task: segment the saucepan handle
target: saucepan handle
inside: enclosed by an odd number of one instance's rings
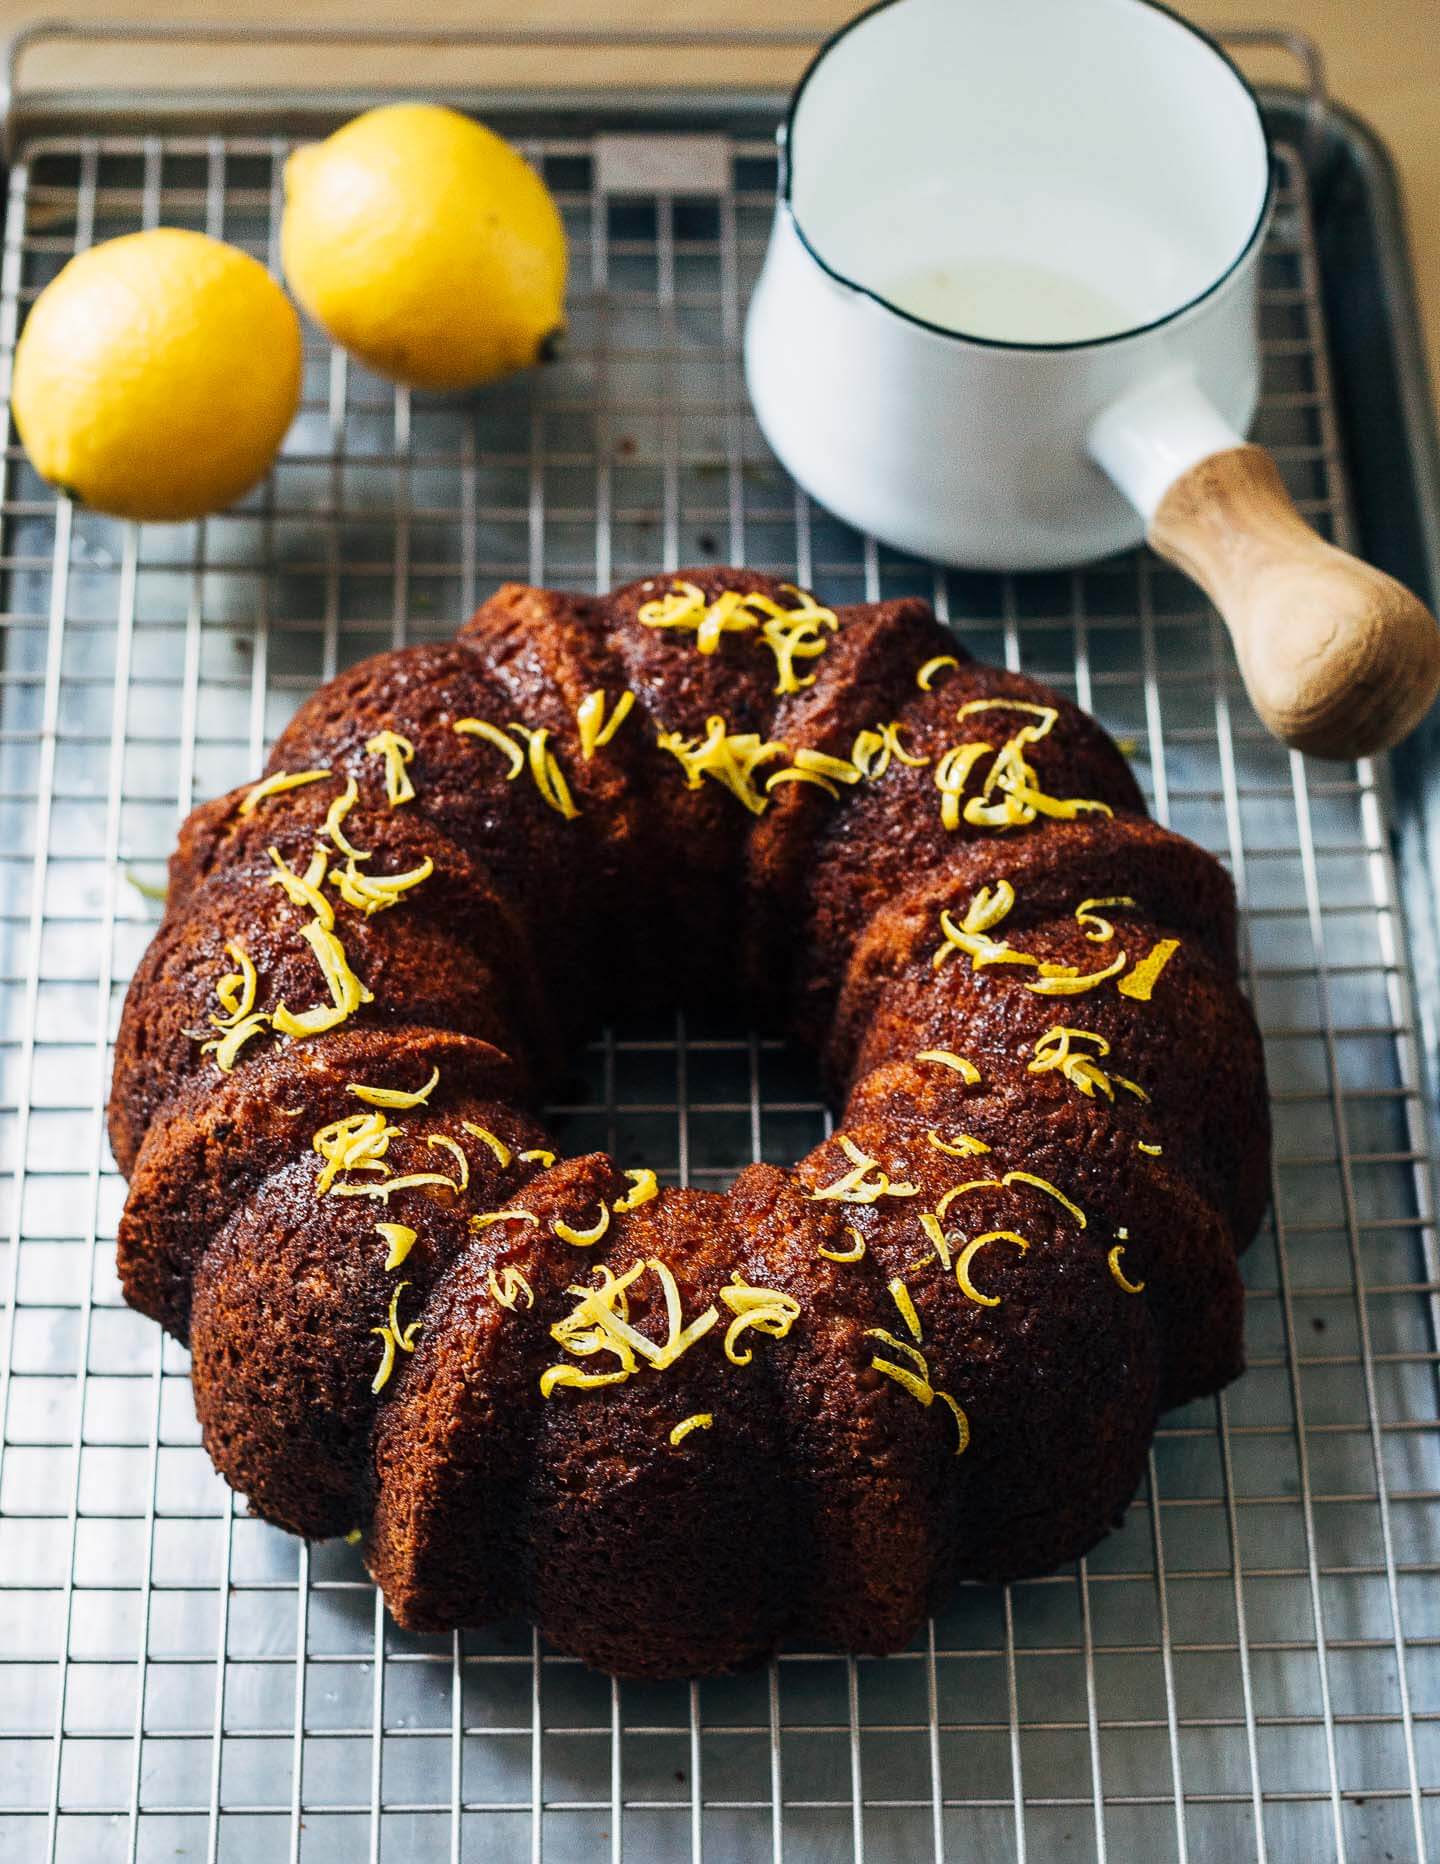
[[[1091,432],[1091,453],[1146,518],[1148,540],[1158,553],[1190,576],[1213,601],[1229,631],[1250,698],[1265,725],[1284,742],[1315,756],[1346,759],[1386,750],[1415,727],[1440,690],[1440,625],[1420,601],[1398,581],[1326,541],[1299,514],[1270,455],[1225,424],[1188,374],[1159,378],[1108,408]]]

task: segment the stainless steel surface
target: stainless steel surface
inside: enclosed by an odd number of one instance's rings
[[[659,189],[588,132],[531,143],[562,200],[575,255],[570,348],[563,363],[463,402],[410,398],[309,338],[305,406],[274,479],[241,509],[198,525],[134,529],[80,511],[39,484],[7,429],[3,466],[3,678],[0,684],[0,1127],[13,1173],[0,1238],[0,1855],[8,1859],[700,1858],[1417,1858],[1440,1846],[1440,1443],[1433,1177],[1383,773],[1308,763],[1268,740],[1250,712],[1220,629],[1187,585],[1144,556],[1025,581],[941,574],[878,550],[807,504],[769,460],[746,410],[736,344],[768,226],[774,150],[759,128],[727,146],[719,191]],[[833,600],[917,590],[932,596],[974,650],[1057,682],[1128,742],[1157,814],[1228,860],[1244,901],[1246,979],[1267,1033],[1278,1132],[1274,1215],[1246,1262],[1250,1372],[1220,1398],[1167,1416],[1125,1526],[1076,1569],[1004,1591],[967,1587],[903,1656],[879,1662],[797,1650],[752,1676],[691,1686],[617,1686],[539,1648],[522,1626],[440,1641],[397,1633],[347,1546],[305,1547],[246,1518],[199,1450],[182,1352],[120,1303],[110,1250],[123,1188],[102,1145],[109,1039],[122,987],[159,910],[144,897],[190,802],[244,778],[303,692],[368,650],[442,635],[502,577],[596,585],[706,557],[792,572]],[[70,135],[28,144],[14,173],[0,293],[0,347],[8,354],[25,304],[78,246],[158,220],[210,228],[274,262],[282,139]],[[590,1051],[561,1130],[710,1185],[756,1155],[792,1160],[824,1124],[807,1065],[753,1031],[618,1027]],[[1344,541],[1350,530],[1302,169],[1290,154],[1265,272],[1266,392],[1260,425],[1306,509]]]

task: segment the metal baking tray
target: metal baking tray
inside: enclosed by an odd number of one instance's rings
[[[199,524],[134,529],[77,509],[37,481],[7,425],[0,490],[0,1133],[10,1179],[0,1231],[0,1854],[7,1859],[645,1859],[1416,1858],[1440,1849],[1440,1462],[1433,1153],[1437,956],[1429,736],[1386,764],[1320,765],[1283,750],[1257,726],[1218,624],[1190,587],[1146,555],[1025,579],[941,573],[878,548],[809,505],[769,458],[747,411],[736,344],[772,212],[774,95],[465,96],[526,147],[562,200],[575,266],[564,361],[460,402],[398,394],[309,335],[304,407],[273,478],[240,508]],[[357,655],[446,633],[504,577],[591,587],[705,559],[783,570],[834,600],[925,593],[978,653],[1034,672],[1078,697],[1129,747],[1157,814],[1228,861],[1244,904],[1246,981],[1267,1034],[1277,1133],[1273,1215],[1247,1260],[1249,1372],[1224,1394],[1167,1416],[1125,1527],[1074,1568],[1004,1590],[966,1587],[903,1656],[874,1661],[800,1649],[747,1676],[692,1685],[617,1685],[545,1650],[518,1624],[444,1640],[398,1633],[346,1545],[304,1546],[246,1517],[200,1451],[181,1351],[119,1300],[111,1244],[123,1188],[102,1139],[109,1041],[124,984],[159,911],[147,892],[190,803],[245,778],[300,697]],[[1326,103],[1312,72],[1301,90],[1265,93],[1283,180],[1264,270],[1265,396],[1258,427],[1314,521],[1434,593],[1439,479],[1392,177],[1368,132]],[[275,262],[281,164],[293,135],[327,126],[361,97],[30,97],[11,99],[0,343],[7,358],[27,302],[78,246],[158,221],[208,228]],[[693,1022],[606,1030],[555,1117],[566,1137],[715,1186],[751,1157],[792,1160],[824,1130],[811,1067],[764,1032]],[[285,32],[300,67],[317,33]]]

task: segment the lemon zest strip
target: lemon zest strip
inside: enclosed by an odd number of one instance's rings
[[[901,721],[893,720],[859,731],[852,745],[850,760],[865,780],[877,780],[885,774],[892,760],[912,768],[922,768],[930,763],[931,758],[906,752],[900,740]]]
[[[480,1140],[493,1154],[501,1168],[508,1167],[512,1160],[512,1150],[497,1135],[480,1125],[467,1121],[461,1121],[461,1130]]]
[[[143,899],[163,904],[169,900],[169,884],[162,885],[146,881],[126,868],[125,877],[128,882]]]
[[[1144,1102],[1148,1102],[1149,1094],[1135,1082],[1101,1068],[1099,1059],[1111,1053],[1108,1040],[1096,1032],[1056,1024],[1045,1032],[1034,1044],[1034,1059],[1027,1064],[1027,1072],[1038,1073],[1058,1071],[1085,1097],[1093,1099],[1097,1091],[1113,1102],[1117,1085]],[[1093,1057],[1078,1050],[1075,1045],[1082,1042],[1094,1043],[1096,1052]]]
[[[373,995],[351,970],[340,940],[316,919],[302,927],[302,935],[311,946],[332,998],[331,1007],[322,1006],[298,1014],[290,1012],[283,1003],[275,1011],[272,1020],[274,1028],[282,1034],[299,1037],[323,1033],[343,1022],[363,1003],[373,1001]]]
[[[677,579],[669,592],[641,605],[636,615],[640,625],[657,630],[692,631],[696,636],[696,650],[708,656],[718,651],[725,632],[752,632],[761,625],[759,617],[749,611],[746,597],[736,590],[723,590],[709,602],[697,585]]]
[[[1134,1295],[1142,1293],[1146,1285],[1144,1281],[1132,1282],[1126,1276],[1120,1266],[1120,1258],[1125,1252],[1125,1244],[1118,1243],[1108,1252],[1107,1261],[1112,1277],[1124,1292]]]
[[[939,1216],[932,1212],[925,1212],[920,1215],[921,1226],[933,1246],[936,1257],[945,1271],[949,1271],[952,1261],[949,1243],[945,1235]]]
[[[948,1189],[937,1202],[935,1212],[937,1219],[943,1222],[950,1205],[957,1197],[979,1189],[1001,1189],[1005,1188],[1002,1180],[997,1178],[964,1181]]]
[[[1004,878],[999,878],[993,886],[982,886],[973,897],[962,922],[964,930],[973,934],[986,932],[1006,918],[1014,906],[1016,896],[1012,884]]]
[[[365,747],[368,754],[383,756],[385,763],[385,780],[387,799],[392,808],[414,799],[416,792],[406,767],[414,760],[415,749],[410,740],[386,728],[368,740]]]
[[[900,1338],[888,1329],[881,1327],[873,1327],[865,1330],[865,1337],[876,1337],[893,1350],[908,1356],[924,1373],[927,1369],[926,1357],[916,1345]]]
[[[935,1388],[930,1379],[928,1363],[923,1355],[885,1330],[876,1328],[867,1330],[868,1335],[880,1338],[887,1344],[908,1354],[918,1363],[919,1372],[876,1355],[870,1362],[871,1367],[890,1378],[927,1410],[938,1397],[951,1411],[957,1424],[958,1442],[954,1455],[962,1455],[970,1442],[970,1429],[968,1419],[963,1409],[951,1395]]]
[[[382,1111],[343,1117],[320,1128],[312,1136],[312,1149],[324,1162],[316,1181],[316,1196],[321,1197],[330,1192],[341,1171],[367,1171],[389,1176],[391,1168],[383,1162],[391,1139],[398,1136],[400,1129],[390,1125]]]
[[[550,1328],[551,1336],[568,1351],[581,1357],[609,1351],[621,1361],[619,1373],[606,1375],[598,1382],[613,1383],[638,1370],[641,1359],[658,1371],[667,1368],[717,1323],[720,1314],[713,1302],[688,1325],[683,1325],[679,1289],[672,1271],[660,1258],[650,1257],[638,1262],[618,1279],[606,1265],[597,1265],[598,1284],[590,1287],[572,1285],[568,1291],[579,1299],[574,1310]],[[666,1305],[667,1339],[657,1343],[630,1326],[626,1290],[647,1270],[659,1279]],[[576,1379],[556,1377],[550,1384],[575,1384]]]
[[[461,1187],[450,1177],[435,1172],[420,1172],[391,1177],[380,1183],[368,1184],[335,1184],[330,1194],[334,1196],[354,1196],[373,1197],[388,1205],[389,1198],[395,1191],[434,1185],[458,1192]]]
[[[402,1265],[417,1240],[417,1231],[403,1224],[385,1222],[374,1225],[377,1232],[388,1245],[388,1254],[383,1266],[387,1273]]]
[[[538,1224],[538,1218],[531,1212],[517,1208],[505,1208],[470,1216],[469,1227],[476,1232],[480,1232],[497,1223],[512,1220],[520,1220],[534,1225]]]
[[[665,1300],[668,1332],[666,1341],[656,1349],[653,1343],[637,1335],[637,1350],[650,1360],[656,1370],[665,1370],[718,1322],[719,1314],[713,1303],[687,1325],[682,1325],[682,1311],[677,1281],[668,1266],[656,1257],[646,1258],[645,1266],[660,1279]]]
[[[257,987],[257,975],[254,965],[238,942],[231,940],[225,946],[226,953],[238,967],[238,971],[223,975],[215,987],[225,1014],[221,1015],[211,1014],[207,1020],[218,1030],[232,1030],[252,1015]]]
[[[490,722],[473,718],[465,718],[454,721],[452,728],[456,733],[480,738],[502,752],[511,761],[506,780],[514,780],[525,768],[526,758],[525,753],[517,743],[502,729]]]
[[[1024,987],[1036,994],[1048,996],[1062,996],[1083,994],[1098,987],[1123,969],[1127,961],[1127,954],[1122,950],[1113,963],[1097,973],[1078,974],[1073,967],[1045,964],[1040,966],[1039,979],[1026,980]]]
[[[859,1260],[865,1255],[866,1245],[864,1237],[855,1225],[848,1224],[845,1226],[846,1233],[854,1239],[853,1247],[847,1251],[831,1250],[823,1244],[817,1245],[817,1254],[825,1259],[838,1263],[851,1263]]]
[[[395,1282],[395,1289],[389,1298],[389,1324],[395,1336],[395,1341],[403,1353],[415,1353],[415,1337],[422,1325],[416,1319],[402,1329],[398,1310],[404,1290],[410,1286],[410,1282]]]
[[[975,1287],[969,1267],[979,1252],[993,1242],[1007,1241],[1015,1245],[1022,1253],[1028,1250],[1030,1242],[1017,1232],[1002,1229],[988,1232],[974,1238],[966,1244],[955,1264],[956,1280],[961,1290],[969,1300],[983,1307],[992,1308],[1000,1305],[1000,1297],[983,1294]]]
[[[1007,917],[1014,905],[1015,895],[1011,884],[1002,877],[992,886],[982,886],[972,898],[958,926],[948,909],[942,909],[939,916],[944,941],[932,956],[932,968],[939,970],[956,950],[969,957],[974,972],[993,964],[1025,965],[1045,969],[1034,956],[1016,950],[1005,940],[997,940],[989,936],[991,929]]]
[[[817,787],[833,798],[838,800],[840,792],[833,782],[820,773],[794,767],[788,767],[767,776],[765,787],[768,795],[783,785],[802,783]]]
[[[944,1066],[958,1073],[967,1084],[974,1085],[981,1081],[981,1073],[973,1062],[951,1051],[935,1049],[918,1052],[915,1058],[917,1062],[929,1062]]]
[[[577,819],[581,812],[574,803],[567,781],[549,742],[549,728],[531,728],[512,721],[511,730],[525,739],[527,744],[527,759],[533,781],[547,805],[567,820]]]
[[[916,685],[920,690],[928,693],[932,690],[935,676],[944,668],[958,669],[960,664],[956,657],[948,655],[937,655],[926,661],[918,670],[916,676]]]
[[[398,1317],[398,1301],[403,1290],[411,1285],[407,1280],[396,1284],[390,1301],[388,1322],[385,1326],[370,1328],[371,1332],[381,1336],[384,1343],[381,1363],[371,1387],[373,1393],[378,1393],[388,1381],[394,1367],[396,1349],[413,1354],[415,1334],[421,1329],[422,1323],[418,1318],[402,1329]]]
[[[1164,1148],[1158,1144],[1149,1144],[1139,1140],[1136,1148],[1141,1152],[1150,1156],[1161,1156]]]
[[[971,1437],[970,1425],[966,1412],[950,1393],[936,1388],[933,1395],[949,1408],[956,1423],[958,1439],[955,1456],[963,1454],[968,1447]]]
[[[395,1364],[395,1341],[388,1326],[371,1327],[370,1332],[382,1338],[382,1357],[371,1386],[372,1394],[378,1394],[388,1382]]]
[[[1092,942],[1105,943],[1114,937],[1114,925],[1096,909],[1123,907],[1136,908],[1137,900],[1127,895],[1114,897],[1087,899],[1075,909],[1074,918],[1082,927],[1086,927],[1085,937]]]
[[[362,873],[352,857],[344,868],[331,873],[330,882],[339,892],[347,904],[369,916],[399,903],[402,894],[429,878],[434,870],[433,860],[427,855],[416,868],[397,874],[381,875]]]
[[[971,772],[979,758],[994,748],[987,742],[976,740],[954,746],[943,753],[935,767],[934,782],[941,795],[941,824],[949,831],[958,830],[962,819],[961,798]],[[971,821],[970,804],[965,805],[963,820]],[[972,797],[971,803],[980,800]]]
[[[872,780],[882,776],[888,768],[891,758],[891,752],[880,729],[863,729],[857,733],[851,748],[851,761],[865,779]]]
[[[346,1091],[368,1104],[378,1107],[400,1110],[412,1109],[427,1102],[430,1095],[439,1082],[441,1070],[435,1065],[426,1084],[418,1090],[412,1091],[372,1087],[361,1083],[348,1083]]]
[[[924,756],[907,752],[900,742],[899,735],[901,727],[899,721],[891,721],[878,727],[891,753],[897,761],[911,768],[922,768],[928,766],[931,760],[928,755]]]
[[[1013,794],[1017,787],[1025,787],[1033,773],[1030,765],[1025,761],[1021,747],[1025,740],[1020,733],[1001,744],[979,793],[966,800],[962,811],[963,819],[969,826],[1003,831],[1026,824],[1034,819],[1034,811]],[[991,800],[998,788],[999,800]]]
[[[255,1012],[228,1028],[223,1036],[202,1042],[201,1053],[214,1053],[217,1067],[224,1073],[232,1072],[240,1051],[247,1042],[262,1032],[272,1020],[265,1013]]]
[[[521,1162],[538,1162],[541,1168],[547,1170],[553,1167],[557,1155],[552,1151],[542,1148],[536,1148],[521,1152],[518,1156]]]
[[[1022,701],[1004,697],[992,697],[971,700],[962,705],[956,713],[957,722],[979,713],[998,710],[1007,710],[1032,715],[1040,721],[1039,725],[1021,727],[1028,735],[1026,742],[1037,742],[1047,736],[1057,722],[1059,714],[1057,709],[1035,702]]]
[[[921,1323],[908,1289],[903,1279],[896,1277],[887,1284],[889,1292],[913,1340],[918,1343],[922,1341],[922,1330]]]
[[[1040,722],[1023,725],[999,748],[979,794],[964,804],[963,819],[968,825],[1002,831],[1032,822],[1038,813],[1050,818],[1072,820],[1086,812],[1114,815],[1109,805],[1092,799],[1052,797],[1042,789],[1034,771],[1025,758],[1024,750],[1047,736],[1059,718],[1058,709],[1033,703],[1001,698],[969,701],[957,711],[957,721],[990,710],[1009,710],[1031,715]],[[992,800],[997,790],[1001,793],[998,800]]]
[[[737,1366],[749,1365],[753,1357],[753,1350],[737,1351],[734,1344],[742,1333],[752,1328],[775,1339],[785,1338],[802,1311],[798,1300],[782,1290],[748,1284],[739,1271],[733,1271],[731,1284],[720,1288],[720,1297],[734,1316],[724,1336],[723,1347],[726,1358]]]
[[[698,1413],[690,1416],[675,1425],[668,1434],[668,1441],[672,1447],[678,1447],[688,1435],[697,1430],[707,1430],[713,1427],[714,1421],[713,1413]]]
[[[635,696],[632,690],[622,692],[608,718],[606,714],[606,695],[603,689],[595,689],[584,698],[575,711],[582,756],[588,763],[596,751],[609,743],[634,706]]]
[[[931,1128],[927,1133],[927,1140],[937,1151],[956,1158],[989,1153],[992,1149],[989,1145],[967,1134],[959,1134],[951,1141],[945,1141]]]
[[[551,1230],[564,1241],[577,1247],[589,1247],[599,1241],[609,1229],[611,1220],[611,1206],[602,1199],[600,1203],[600,1216],[588,1230],[579,1229],[558,1218],[552,1221]]]
[[[495,1268],[490,1269],[488,1280],[489,1290],[497,1305],[513,1311],[518,1298],[524,1295],[526,1308],[534,1308],[534,1293],[528,1280],[518,1268],[507,1263],[499,1271],[499,1280]]]
[[[933,1401],[934,1392],[928,1380],[921,1377],[911,1370],[876,1356],[871,1360],[871,1366],[896,1382],[927,1409]]]
[[[723,715],[708,716],[704,740],[689,742],[677,731],[658,731],[658,745],[676,758],[686,775],[686,789],[699,790],[706,775],[732,793],[750,813],[761,816],[768,805],[766,798],[755,789],[753,775],[763,764],[788,755],[788,746],[778,741],[762,741],[757,733],[729,733]]]
[[[259,782],[251,788],[238,806],[237,814],[243,817],[251,815],[261,802],[271,797],[330,777],[333,772],[328,768],[295,773],[277,773]]]
[[[1024,1170],[1012,1170],[1005,1173],[1001,1183],[1007,1187],[1017,1183],[1022,1183],[1038,1189],[1062,1205],[1074,1219],[1081,1230],[1087,1228],[1087,1219],[1085,1213],[1050,1181],[1042,1177]]]
[[[808,782],[838,798],[837,784],[853,785],[862,781],[864,774],[854,762],[810,747],[801,747],[795,751],[792,766],[772,774],[766,781],[767,794],[783,783]]]
[[[614,1200],[612,1208],[617,1212],[631,1212],[659,1195],[659,1185],[656,1173],[648,1168],[626,1169],[624,1176],[631,1181],[633,1188],[619,1199]]]
[[[631,1375],[627,1369],[606,1373],[588,1373],[577,1367],[561,1363],[545,1369],[540,1378],[540,1389],[543,1397],[549,1398],[557,1387],[573,1387],[585,1389],[606,1386],[625,1381]]]
[[[210,1013],[207,1020],[221,1034],[202,1042],[200,1053],[214,1053],[217,1066],[223,1074],[232,1072],[240,1051],[246,1043],[265,1029],[271,1020],[267,1014],[253,1010],[258,978],[252,962],[239,944],[233,940],[226,943],[225,952],[239,967],[237,971],[223,974],[215,986],[225,1014]]]
[[[636,616],[641,625],[651,628],[694,632],[697,651],[707,656],[718,651],[725,633],[759,632],[775,657],[777,666],[776,694],[794,693],[814,683],[814,674],[802,678],[795,669],[795,659],[814,659],[827,649],[824,631],[836,632],[840,623],[833,611],[818,604],[810,593],[788,584],[782,590],[796,600],[788,609],[761,592],[722,591],[709,601],[695,584],[678,580],[665,595],[642,604]]]
[[[838,632],[839,622],[835,612],[818,604],[812,595],[792,585],[784,585],[786,592],[796,597],[798,605],[787,609],[780,608],[763,597],[750,597],[751,605],[773,611],[762,627],[762,638],[775,656],[777,667],[777,683],[774,690],[777,695],[793,693],[815,684],[815,674],[800,677],[795,668],[795,659],[810,660],[821,656],[829,647],[823,631]]]
[[[328,932],[334,927],[334,908],[319,889],[325,879],[328,860],[326,852],[318,847],[314,850],[304,876],[296,874],[281,857],[276,847],[272,845],[267,851],[276,871],[269,877],[272,884],[279,884],[293,904],[310,910]]]
[[[1057,798],[1031,784],[1017,784],[1013,792],[1015,799],[1024,806],[1050,819],[1073,820],[1086,813],[1113,817],[1113,808],[1099,799],[1073,798]]]
[[[793,763],[798,770],[816,773],[843,784],[852,785],[862,781],[861,773],[852,761],[809,747],[801,747],[794,752]]]
[[[1117,987],[1120,994],[1136,1000],[1149,1001],[1161,973],[1180,946],[1181,940],[1171,938],[1158,941],[1144,959],[1140,960],[1129,975],[1121,980]]]
[[[345,790],[332,802],[326,816],[322,832],[328,835],[338,850],[352,861],[362,861],[370,858],[369,851],[363,851],[354,847],[343,832],[343,823],[350,810],[358,800],[358,785],[354,776],[347,779]]]
[[[812,1201],[836,1201],[861,1204],[874,1204],[882,1196],[905,1197],[919,1195],[920,1186],[906,1182],[895,1185],[881,1168],[878,1161],[864,1153],[847,1134],[837,1135],[838,1145],[851,1161],[851,1169],[826,1186],[803,1192]]]
[[[454,1138],[444,1134],[434,1134],[426,1136],[426,1146],[433,1149],[440,1148],[449,1152],[458,1160],[460,1175],[456,1189],[462,1192],[468,1188],[470,1175],[469,1160],[463,1149]]]
[[[774,655],[777,668],[777,682],[773,690],[778,696],[795,693],[815,684],[815,674],[800,676],[795,667],[795,659],[810,660],[824,653],[828,645],[815,621],[799,618],[792,620],[787,617],[794,611],[787,611],[785,616],[768,619],[762,626],[762,638]]]

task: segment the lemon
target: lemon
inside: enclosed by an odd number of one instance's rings
[[[104,242],[74,257],[34,301],[16,348],[12,394],[14,422],[40,476],[100,511],[127,518],[173,521],[198,517],[233,502],[265,474],[293,417],[301,388],[300,319],[281,288],[254,258],[195,231],[160,228]]]
[[[333,339],[377,372],[417,387],[438,390],[471,387],[536,362],[561,327],[566,259],[561,215],[542,181],[511,146],[476,121],[444,107],[406,103],[371,109],[324,140],[297,150],[286,165],[282,255],[286,279],[302,305]]]

